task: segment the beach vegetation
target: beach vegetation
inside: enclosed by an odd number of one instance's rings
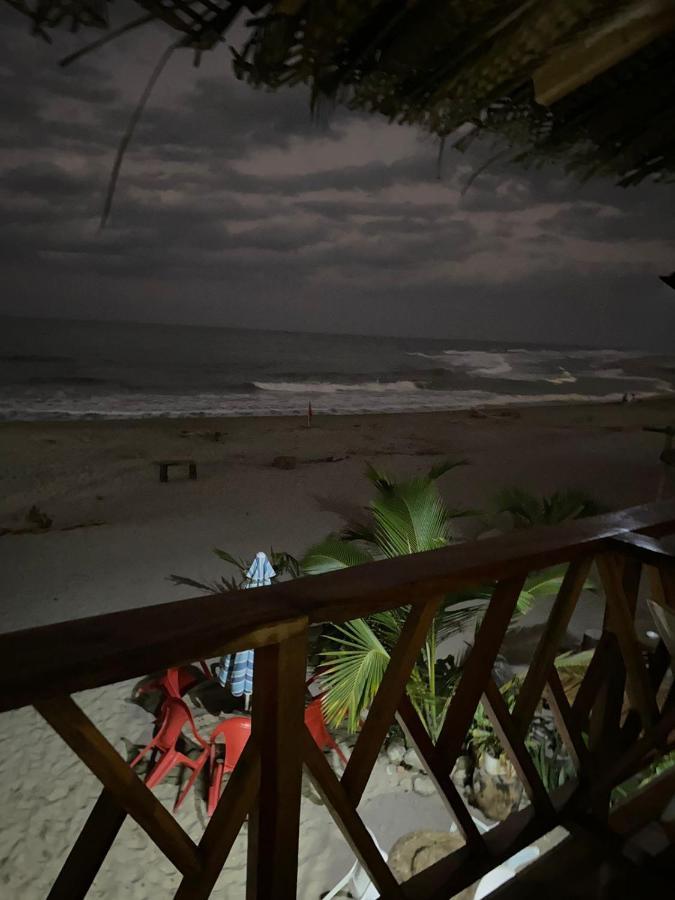
[[[499,492],[495,499],[495,513],[509,515],[515,528],[531,527],[537,525],[557,525],[570,520],[599,514],[604,511],[602,506],[596,502],[594,498],[582,491],[574,489],[559,490],[549,495],[540,496],[518,487],[510,487]]]
[[[447,460],[410,479],[397,479],[369,464],[365,473],[375,494],[360,514],[346,522],[342,528],[311,547],[300,561],[287,552],[270,550],[269,557],[278,578],[321,574],[390,558],[442,548],[460,539],[453,522],[476,511],[452,507],[439,492],[438,479],[467,464],[466,460]],[[400,637],[411,607],[407,605],[343,623],[325,625],[312,642],[312,660],[320,670],[326,720],[334,726],[345,724],[351,732],[358,729],[382,682],[392,653]],[[433,739],[437,738],[462,669],[445,644],[451,636],[462,635],[466,648],[471,646],[491,597],[493,585],[487,584],[474,589],[445,595],[432,622],[406,688],[409,698]],[[591,499],[568,490],[541,499],[514,489],[502,494],[503,510],[511,512],[518,527],[541,520],[552,521],[587,514],[595,508]],[[529,576],[518,598],[511,626],[515,627],[542,597],[555,595],[564,579],[564,565]],[[177,575],[169,576],[173,583],[208,592],[238,591],[246,580],[248,561],[216,548],[213,553],[235,572],[207,582]]]
[[[346,567],[446,546],[458,539],[452,525],[453,520],[472,511],[451,508],[438,491],[438,479],[465,462],[446,461],[420,476],[407,480],[397,480],[370,466],[366,473],[376,492],[361,522],[349,523],[344,529],[311,548],[300,562],[302,574],[318,574]],[[345,722],[351,731],[356,729],[380,686],[393,649],[400,637],[410,607],[406,606],[325,628],[319,647],[322,684],[325,690],[324,705],[327,720],[335,725]],[[466,645],[471,645],[491,596],[493,586],[488,584],[477,589],[446,595],[431,625],[408,684],[408,695],[433,739],[440,731],[461,670],[453,657],[443,649],[444,642],[453,635],[463,633]],[[539,599],[557,593],[564,576],[564,567],[557,567],[528,577],[518,599],[512,625],[517,625]]]
[[[369,465],[366,474],[376,492],[361,521],[348,523],[344,529],[311,548],[300,562],[303,574],[317,574],[387,558],[441,548],[456,539],[451,521],[469,511],[453,509],[441,497],[437,483],[441,477],[466,462],[448,460],[432,468],[426,474],[407,480],[397,480]],[[325,628],[319,653],[322,685],[325,689],[324,708],[328,721],[336,725],[346,720],[350,730],[355,730],[382,682],[392,651],[400,636],[410,607],[406,606]],[[486,605],[487,595],[472,593],[447,595],[431,624],[419,657],[413,668],[408,688],[410,698],[432,736],[438,734],[459,671],[451,658],[439,658],[439,646],[444,639],[468,625]]]
[[[247,580],[247,574],[251,561],[235,556],[219,548],[213,548],[213,552],[217,557],[235,570],[235,574],[226,576],[222,575],[210,581],[201,581],[190,577],[173,574],[169,576],[169,580],[176,585],[190,587],[208,593],[218,593],[234,591],[241,589]],[[300,566],[298,560],[288,553],[271,548],[267,556],[275,572],[275,578],[286,576],[293,578],[300,576]]]

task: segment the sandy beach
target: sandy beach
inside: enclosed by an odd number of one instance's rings
[[[623,404],[528,407],[426,414],[315,416],[310,430],[304,417],[0,424],[0,529],[19,531],[36,527],[25,518],[34,505],[53,521],[48,531],[0,536],[0,566],[3,588],[0,629],[8,630],[181,598],[181,591],[166,580],[172,572],[206,580],[226,571],[210,551],[215,545],[245,558],[271,546],[299,555],[341,523],[341,512],[369,501],[369,486],[363,474],[367,461],[404,477],[422,471],[445,457],[467,459],[470,464],[445,476],[440,485],[451,506],[488,511],[496,490],[514,485],[539,492],[580,487],[611,509],[653,500],[661,477],[661,436],[642,432],[643,425],[672,423],[675,419],[675,400],[665,399]],[[193,458],[198,466],[198,480],[190,482],[184,470],[170,470],[169,482],[161,485],[154,459]],[[295,469],[281,469],[271,465],[277,456],[295,457]],[[476,519],[461,520],[461,528],[468,537],[479,528]]]
[[[447,475],[440,484],[451,505],[485,512],[461,522],[462,534],[469,538],[484,526],[496,490],[515,485],[542,493],[572,487],[586,490],[607,507],[618,508],[654,499],[661,475],[661,437],[641,431],[644,425],[674,422],[675,400],[665,399],[617,405],[513,408],[427,414],[315,417],[310,430],[304,418],[152,420],[130,422],[10,423],[0,424],[0,569],[3,589],[0,628],[8,630],[179,598],[190,594],[166,581],[171,572],[207,580],[225,571],[210,549],[217,546],[246,557],[271,546],[298,554],[340,524],[341,514],[368,501],[370,491],[362,473],[367,461],[404,477],[422,471],[444,457],[468,459],[469,465]],[[13,812],[0,825],[0,882],[7,897],[34,900],[44,897],[98,792],[95,780],[30,708],[0,717],[0,806]],[[380,758],[360,809],[385,850],[404,834],[419,828],[447,830],[451,822],[438,796],[420,796]],[[171,896],[179,876],[133,823],[127,821],[92,890],[92,898]],[[308,792],[303,801],[299,897],[316,900],[352,865],[353,858],[326,811]],[[121,751],[124,738],[140,744],[149,734],[151,717],[126,701],[132,685],[122,683],[79,696],[79,702]],[[244,897],[246,832],[241,833],[213,896]],[[168,483],[160,484],[155,459],[192,458],[197,462],[198,478],[191,482],[183,471],[171,470]],[[178,818],[195,838],[203,828],[203,806],[190,796]],[[38,532],[27,514],[33,506],[53,520],[48,530]],[[169,805],[176,790],[168,784],[157,791]],[[283,469],[272,463],[279,456],[293,458]],[[208,732],[208,719],[197,721]]]

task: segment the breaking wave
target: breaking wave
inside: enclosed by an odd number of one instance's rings
[[[252,382],[258,390],[303,394],[307,393],[330,394],[349,392],[357,392],[380,393],[390,392],[405,393],[419,390],[419,385],[413,381],[400,380],[402,381],[382,382],[378,381],[357,383],[298,382]]]

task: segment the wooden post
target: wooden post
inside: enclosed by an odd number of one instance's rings
[[[254,676],[252,737],[260,751],[260,789],[249,819],[247,883],[247,900],[292,900],[296,895],[303,750],[307,634],[306,630],[280,643],[266,646],[256,650]]]

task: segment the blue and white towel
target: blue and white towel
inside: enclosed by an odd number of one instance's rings
[[[225,686],[229,677],[233,696],[238,697],[252,694],[253,684],[254,650],[246,650],[235,653],[233,664],[231,653],[223,656],[218,677],[221,685]],[[247,573],[247,579],[243,587],[247,589],[263,586],[271,584],[271,580],[276,574],[265,553],[258,552]]]

